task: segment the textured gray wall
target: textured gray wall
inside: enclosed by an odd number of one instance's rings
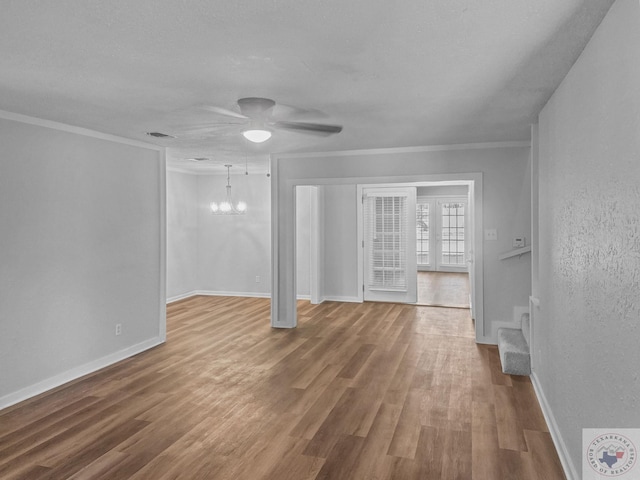
[[[638,0],[620,0],[615,3],[579,59],[539,116],[540,152],[539,163],[540,309],[534,317],[534,369],[574,468],[580,470],[582,427],[640,427],[640,347],[640,88],[640,6]]]

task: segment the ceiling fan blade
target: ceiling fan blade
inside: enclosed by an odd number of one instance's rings
[[[228,116],[241,119],[247,119],[250,118],[240,113],[236,112],[230,110],[215,106],[204,105],[204,106],[199,107],[205,110],[213,112],[221,115]]]
[[[315,119],[328,118],[327,114],[316,109],[306,108],[299,107],[280,103],[276,103],[273,109],[272,117],[275,119],[283,119],[298,120]]]
[[[201,133],[214,132],[227,128],[234,127],[234,128],[242,125],[242,123],[221,123],[217,124],[210,124],[207,126],[200,126],[202,127],[194,126],[194,127],[178,129],[179,132],[183,134],[197,134]]]
[[[301,122],[277,121],[272,124],[275,128],[278,128],[292,130],[311,133],[332,134],[341,133],[343,126],[312,123]]]

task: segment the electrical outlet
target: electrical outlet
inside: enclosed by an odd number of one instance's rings
[[[485,240],[490,241],[494,241],[498,239],[497,229],[485,229]]]
[[[121,335],[122,331],[122,323],[121,325],[120,323],[115,325],[115,335],[117,336]]]
[[[260,276],[256,276],[255,278],[255,282],[258,283],[260,283],[261,279]]]

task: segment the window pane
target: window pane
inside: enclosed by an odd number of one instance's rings
[[[416,239],[417,261],[418,265],[430,265],[430,237],[429,220],[430,218],[429,203],[421,203],[418,201],[416,208]]]
[[[442,204],[442,229],[441,233],[442,239],[442,254],[441,263],[445,265],[460,265],[464,264],[465,249],[464,240],[464,203],[447,202]]]

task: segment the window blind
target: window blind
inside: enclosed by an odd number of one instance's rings
[[[368,195],[365,199],[365,234],[369,237],[364,241],[368,242],[368,270],[367,281],[369,290],[384,290],[407,291],[407,241],[408,231],[407,196],[395,195],[390,196],[380,195]]]

